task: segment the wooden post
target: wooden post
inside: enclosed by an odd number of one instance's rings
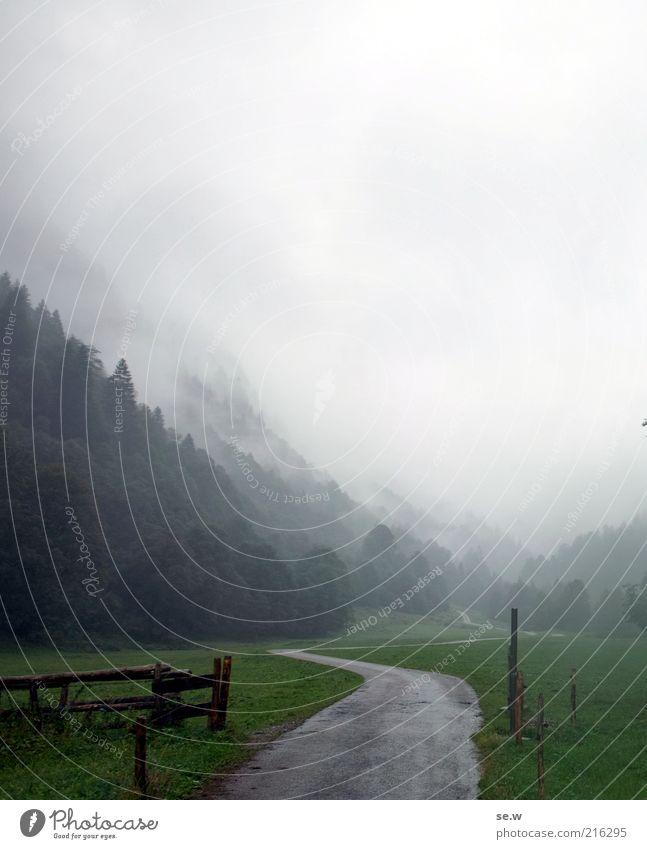
[[[214,657],[212,694],[211,699],[211,708],[207,718],[207,727],[212,731],[218,729],[218,712],[220,704],[221,668],[221,657]]]
[[[570,717],[572,725],[575,725],[576,719],[577,702],[576,683],[576,670],[574,667],[571,671],[571,717]]]
[[[62,709],[66,707],[68,703],[68,697],[69,685],[65,684],[61,687],[60,694],[60,702],[59,707]]]
[[[524,682],[523,674],[522,670],[518,670],[516,678],[515,711],[515,737],[517,745],[522,743],[523,723]]]
[[[39,707],[38,698],[38,685],[34,682],[30,684],[29,690],[30,710],[32,713],[36,713]]]
[[[135,726],[135,743],[134,766],[134,780],[135,790],[143,796],[147,794],[147,722],[145,716],[139,716],[136,721]]]
[[[511,734],[515,733],[515,700],[517,685],[516,686],[518,654],[518,608],[511,608],[511,636],[508,657],[508,693],[509,725]]]
[[[540,694],[538,699],[537,720],[537,765],[538,791],[539,799],[545,799],[544,768],[544,701],[543,694]]]
[[[225,656],[222,671],[222,678],[219,695],[219,700],[218,723],[217,727],[220,729],[224,728],[226,721],[231,672],[232,660],[231,656]]]
[[[38,694],[38,686],[34,681],[29,688],[30,708],[30,712],[34,726],[39,730],[41,729],[42,725],[41,715]]]
[[[157,717],[162,714],[163,704],[160,692],[161,688],[161,680],[162,666],[159,662],[155,664],[153,676],[153,683],[151,689],[155,696],[155,700],[154,715]]]

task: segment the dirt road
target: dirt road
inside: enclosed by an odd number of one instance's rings
[[[393,668],[376,664],[321,656],[304,652],[279,652],[299,659],[345,668],[364,676],[365,682],[354,693],[311,717],[300,726],[267,745],[218,787],[217,797],[233,799],[277,799],[298,798],[321,799],[426,799],[430,798],[463,799],[476,797],[479,773],[476,749],[470,738],[480,725],[478,701],[472,688],[460,679],[416,670]]]

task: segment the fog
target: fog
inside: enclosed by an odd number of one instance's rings
[[[647,408],[643,379],[647,135],[644,12],[639,3],[466,3],[388,2],[184,3],[2,3],[0,182],[3,243],[0,265],[60,313],[67,329],[97,346],[108,369],[125,353],[141,398],[200,439],[203,422],[190,423],[177,400],[189,376],[210,383],[223,367],[229,380],[242,380],[263,420],[308,460],[360,499],[384,486],[440,520],[457,523],[474,514],[540,552],[600,524],[624,522],[643,509],[646,442],[640,425]]]

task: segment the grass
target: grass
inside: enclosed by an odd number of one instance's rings
[[[544,694],[546,727],[545,755],[547,799],[647,798],[647,647],[643,640],[520,634],[518,662],[526,680],[526,721],[532,720],[539,692]],[[280,732],[285,725],[297,723],[353,690],[362,680],[353,673],[266,654],[267,646],[235,646],[228,650],[234,657],[229,719],[225,733],[208,733],[205,719],[184,721],[178,728],[154,730],[150,736],[151,794],[163,798],[179,798],[198,793],[209,779],[246,759],[262,739]],[[507,735],[506,690],[507,637],[499,626],[479,633],[477,626],[452,621],[417,622],[417,617],[397,612],[362,629],[341,634],[336,640],[287,642],[282,645],[326,654],[430,671],[441,666],[444,673],[465,678],[478,694],[484,722],[475,739],[482,756],[481,797],[488,799],[536,798],[536,745],[531,732],[519,747]],[[76,733],[62,722],[45,724],[42,735],[29,728],[24,720],[1,724],[0,731],[6,747],[0,759],[0,793],[9,798],[128,798],[132,784],[133,737],[128,731],[135,714],[128,713],[119,729],[108,729],[106,715],[80,716],[84,729]],[[74,669],[132,665],[160,660],[200,673],[211,669],[213,652],[197,650],[161,650],[155,655],[132,651],[113,651],[105,659],[82,653],[64,655]],[[65,664],[54,651],[30,650],[28,660],[39,672],[64,670]],[[31,672],[25,660],[13,652],[0,652],[0,675]],[[576,725],[570,725],[570,669],[577,668],[578,708]],[[114,695],[142,690],[136,686],[98,685],[94,691]],[[83,736],[88,729],[115,748],[117,753]],[[187,695],[187,700],[203,701],[206,690]],[[76,687],[70,698],[86,698]],[[359,613],[356,622],[367,618]]]
[[[525,677],[525,720],[533,720],[540,691],[545,697],[545,737],[546,798],[573,799],[647,799],[647,647],[644,640],[540,635],[520,634],[519,665]],[[534,726],[519,747],[507,734],[506,689],[507,639],[492,640],[475,640],[460,651],[460,646],[440,644],[414,648],[404,647],[399,639],[387,647],[376,643],[370,649],[328,649],[321,653],[430,671],[440,667],[444,673],[465,678],[477,692],[483,714],[483,726],[475,738],[483,759],[481,797],[488,799],[537,798]],[[575,726],[570,724],[570,669],[577,668],[578,711]],[[483,636],[497,635],[497,631],[488,631]]]
[[[324,654],[328,654],[345,649],[366,646],[373,647],[395,641],[399,645],[419,646],[430,641],[447,642],[463,640],[478,627],[475,623],[463,624],[454,612],[448,611],[431,618],[423,618],[418,614],[409,614],[396,611],[384,617],[377,615],[375,610],[358,608],[355,612],[352,620],[340,635],[322,640],[310,640],[288,641],[281,643],[281,647],[290,648],[297,647]],[[506,637],[507,630],[496,623],[490,623],[493,627],[486,633],[487,637]],[[477,614],[473,617],[481,622]]]
[[[177,726],[148,730],[149,794],[159,798],[180,798],[196,794],[212,778],[248,758],[261,741],[302,720],[353,691],[363,680],[350,672],[267,654],[262,647],[237,646],[217,652],[233,654],[233,664],[227,728],[217,734],[207,730],[205,718],[186,720]],[[134,738],[131,731],[136,712],[123,713],[116,728],[114,714],[70,714],[81,726],[75,729],[67,718],[46,719],[40,733],[24,718],[3,720],[0,726],[0,798],[92,799],[131,798]],[[198,673],[210,672],[214,663],[212,650],[159,650],[154,656],[143,651],[111,651],[102,657],[93,654],[66,652],[62,658],[57,651],[40,648],[26,651],[26,659],[13,650],[0,651],[0,675],[32,674],[66,670],[67,666],[75,670],[128,666],[162,661]],[[85,700],[93,694],[107,696],[151,692],[145,681],[128,684],[109,683],[69,688],[69,700]],[[208,689],[185,694],[187,701],[198,702],[208,700]],[[9,694],[4,693],[0,707],[10,707]],[[21,691],[10,694],[24,702]],[[51,698],[58,699],[58,691],[51,691]]]

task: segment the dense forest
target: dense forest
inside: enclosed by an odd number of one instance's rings
[[[206,395],[208,448],[166,426],[162,410],[139,403],[127,363],[122,358],[108,373],[95,349],[65,333],[59,313],[31,303],[28,290],[4,275],[0,279],[0,322],[3,332],[0,418],[3,444],[0,543],[0,637],[34,641],[153,640],[312,635],[338,633],[364,609],[375,610],[403,599],[402,610],[419,615],[472,607],[493,620],[512,603],[521,608],[524,627],[539,630],[554,628],[628,632],[644,625],[639,615],[625,616],[628,602],[640,611],[644,558],[623,579],[622,571],[638,544],[639,530],[624,539],[621,559],[611,557],[615,537],[609,532],[576,541],[582,551],[561,550],[553,559],[527,562],[522,578],[513,583],[496,574],[476,550],[458,558],[436,542],[417,539],[394,521],[390,526],[339,489],[333,480],[321,480],[307,470],[289,477],[268,462],[256,437],[258,419],[245,397],[238,399],[236,439],[225,431],[220,399]],[[595,580],[587,587],[584,580],[595,572]],[[574,558],[582,567],[567,568]]]
[[[81,633],[153,639],[182,634],[252,638],[272,634],[296,635],[335,632],[352,614],[352,599],[373,589],[365,584],[369,569],[357,568],[363,541],[344,550],[350,563],[320,542],[325,533],[314,529],[289,534],[268,526],[276,503],[249,486],[250,476],[294,504],[308,503],[308,526],[325,524],[356,506],[340,492],[319,497],[263,467],[239,445],[227,451],[225,434],[218,438],[219,451],[230,460],[228,470],[194,442],[191,434],[181,435],[166,426],[162,412],[139,403],[127,363],[122,359],[108,375],[97,351],[65,332],[58,312],[30,304],[29,292],[5,275],[0,280],[0,323],[12,327],[6,371],[7,414],[3,421],[3,469],[1,562],[3,615],[0,633],[26,639],[77,639]],[[428,566],[423,559],[383,577],[391,596]],[[348,534],[354,523],[340,518]],[[289,519],[299,511],[283,511],[282,516]]]

